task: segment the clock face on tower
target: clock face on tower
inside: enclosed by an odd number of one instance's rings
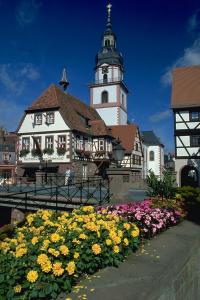
[[[105,66],[103,67],[102,68],[102,74],[104,74],[108,73],[108,68],[109,67]]]

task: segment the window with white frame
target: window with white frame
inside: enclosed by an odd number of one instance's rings
[[[22,150],[29,150],[30,148],[30,137],[23,137],[22,140]]]
[[[42,113],[38,113],[34,115],[34,123],[37,125],[41,125],[42,123]]]
[[[41,137],[34,137],[33,148],[33,149],[37,149],[38,147],[41,148]]]
[[[54,112],[50,112],[46,113],[46,123],[49,124],[54,124]]]
[[[45,148],[48,149],[53,149],[53,136],[46,136],[45,139]]]
[[[99,140],[99,151],[104,151],[104,140]]]
[[[58,136],[58,147],[60,148],[64,148],[65,150],[66,146],[66,136],[64,135],[60,136]]]

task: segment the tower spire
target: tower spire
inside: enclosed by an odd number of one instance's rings
[[[106,31],[112,31],[111,15],[111,10],[112,6],[110,2],[109,2],[107,6],[106,5],[107,9],[107,18]]]
[[[67,79],[66,68],[63,68],[62,75],[61,79],[59,83],[62,87],[64,91],[65,91],[68,85],[69,85],[69,81]]]

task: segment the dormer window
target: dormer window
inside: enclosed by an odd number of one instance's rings
[[[108,103],[108,92],[107,91],[103,91],[102,94],[102,103]]]
[[[35,114],[34,119],[35,126],[36,125],[42,125],[42,113],[37,113],[39,114]]]
[[[54,124],[54,112],[50,112],[46,113],[46,123],[49,124]]]

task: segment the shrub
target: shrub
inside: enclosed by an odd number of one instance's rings
[[[43,151],[44,154],[52,155],[54,152],[55,151],[51,148],[44,148]]]
[[[13,236],[0,241],[0,299],[14,300],[21,299],[56,299],[61,292],[69,292],[72,286],[83,273],[92,273],[103,267],[110,266],[117,266],[131,250],[137,249],[139,242],[139,228],[134,224],[128,222],[119,216],[107,214],[97,214],[91,206],[87,206],[78,210],[74,210],[71,214],[64,212],[57,214],[51,211],[39,211],[36,213],[28,215],[26,223],[21,227],[15,229]]]
[[[58,148],[57,149],[57,154],[60,155],[64,155],[66,153],[66,149],[62,147]]]
[[[27,149],[22,149],[19,154],[20,157],[24,157],[25,156],[29,153],[31,152]]]
[[[173,175],[170,171],[164,171],[163,174],[163,178],[161,179],[157,178],[153,171],[150,171],[148,177],[147,175],[148,194],[151,197],[159,197],[168,199],[174,197],[175,195],[176,190],[175,185],[175,179]]]
[[[41,156],[42,154],[41,150],[39,149],[32,149],[31,152],[32,156]]]

